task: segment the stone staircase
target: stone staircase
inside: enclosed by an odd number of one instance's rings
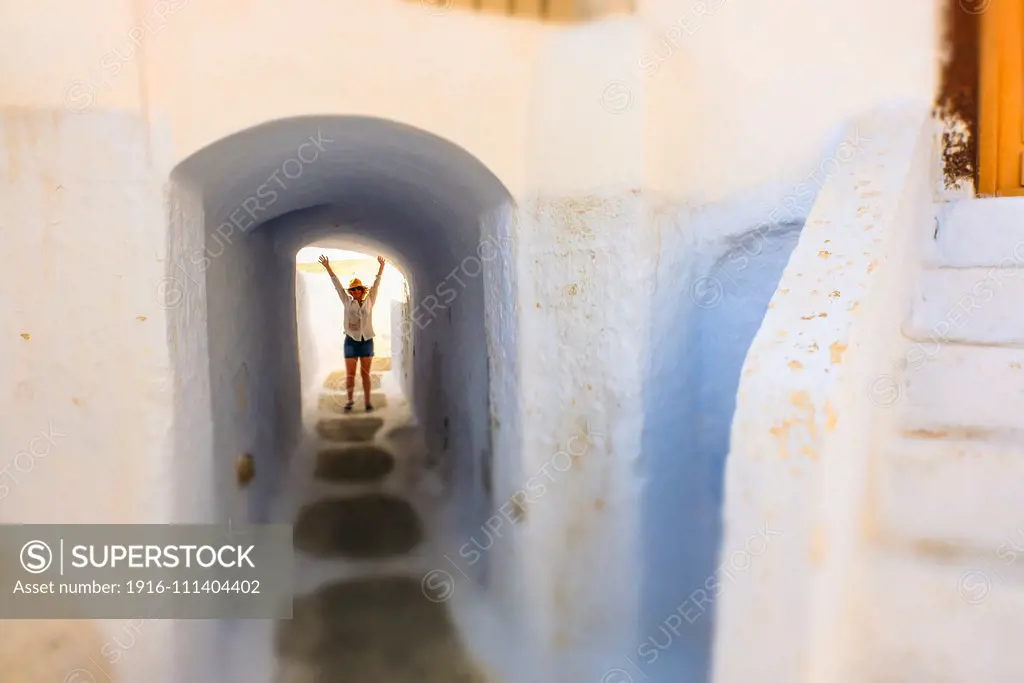
[[[857,681],[929,682],[1024,681],[1024,652],[1016,638],[1024,629],[1024,561],[1015,561],[1024,547],[1024,199],[965,200],[940,207],[934,257],[925,266],[918,293],[903,328],[905,346],[891,374],[875,378],[868,393],[875,404],[892,411],[891,432],[873,458],[870,473],[864,601],[859,638],[863,651],[854,655]]]
[[[331,375],[318,402],[319,414],[312,428],[316,441],[311,485],[303,496],[294,524],[294,544],[299,557],[298,571],[331,577],[295,597],[293,619],[279,622],[274,642],[279,665],[275,683],[318,683],[352,681],[387,681],[391,683],[481,683],[485,679],[462,648],[446,603],[424,592],[421,568],[416,568],[415,552],[427,541],[428,527],[411,501],[417,498],[417,478],[399,478],[397,469],[417,466],[390,436],[403,428],[384,430],[385,424],[395,421],[397,406],[380,410],[387,404],[383,394],[372,399],[377,411],[367,414],[360,411],[339,415],[345,396],[336,391],[339,373]],[[361,404],[361,387],[356,390],[357,406]],[[340,371],[340,388],[344,391],[344,371]]]
[[[329,413],[343,413],[344,406],[347,401],[346,386],[346,369],[340,369],[329,374],[323,383],[324,392],[319,397],[319,411]],[[375,357],[371,365],[371,402],[377,410],[387,406],[387,396],[382,390],[384,373],[389,372],[392,368],[391,357]],[[355,385],[355,399],[361,398],[363,392],[360,379],[357,375]]]

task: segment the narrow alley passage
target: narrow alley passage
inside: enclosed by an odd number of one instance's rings
[[[460,645],[447,605],[424,594],[421,585],[424,567],[428,567],[437,500],[429,493],[428,475],[423,472],[422,453],[407,438],[411,431],[408,408],[402,397],[388,395],[381,390],[381,373],[372,374],[374,413],[344,413],[344,374],[343,370],[328,377],[312,411],[306,417],[308,443],[294,460],[287,504],[293,509],[297,583],[293,619],[277,623],[274,646],[279,669],[274,683],[483,683],[484,678]]]

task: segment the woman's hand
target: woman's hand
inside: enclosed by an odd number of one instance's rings
[[[385,259],[381,256],[377,256],[377,260],[382,268],[385,264]]]
[[[326,256],[322,255],[320,255],[318,260],[321,265],[325,267],[325,269],[330,269],[329,260]]]

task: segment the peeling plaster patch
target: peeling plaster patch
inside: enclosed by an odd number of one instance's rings
[[[826,401],[825,405],[826,421],[826,430],[831,431],[834,429],[837,423],[838,417],[834,409],[829,401]]]
[[[791,368],[795,370],[800,370],[804,368],[803,364],[796,360],[793,360],[788,364],[790,368]]]
[[[819,250],[818,255],[819,258],[827,259],[831,256],[830,252],[826,250]]]
[[[816,426],[814,420],[815,408],[807,391],[802,390],[791,392],[790,403],[799,410],[804,411],[808,413],[808,430],[812,438],[816,436]]]
[[[28,333],[21,333],[20,337],[21,336],[25,341],[30,340],[30,334]]]
[[[776,437],[778,444],[778,448],[777,455],[780,460],[788,459],[788,452],[789,430],[792,424],[791,420],[785,419],[779,424],[770,428],[769,432]]]
[[[844,353],[848,347],[846,344],[841,344],[837,341],[831,344],[829,348],[830,352],[830,359],[832,364],[840,364]]]

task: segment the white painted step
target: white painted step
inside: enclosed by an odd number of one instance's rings
[[[898,398],[901,405],[900,429],[940,432],[973,431],[972,438],[980,438],[983,431],[1024,429],[1024,349],[1008,347],[982,347],[922,342],[907,347],[904,356],[908,363],[901,373],[894,370],[893,380],[900,382],[902,394]]]
[[[1019,576],[1022,562],[1004,572],[985,561],[941,564],[933,558],[909,557],[880,557],[876,555],[869,564],[860,592],[863,596],[858,622],[867,626],[861,628],[855,676],[847,680],[910,683],[973,683],[986,681],[1004,683],[1024,681],[1024,649],[1020,645],[1020,633],[1024,632],[1024,599]]]
[[[1024,344],[1024,264],[1019,272],[1014,268],[942,268],[923,271],[917,296],[903,331],[910,339],[982,344]]]
[[[938,215],[939,228],[938,237],[939,266],[964,267],[999,266],[1024,268],[1024,198],[1011,197],[962,200],[939,206]]]
[[[896,438],[883,447],[876,480],[878,519],[885,534],[907,541],[939,540],[990,551],[998,548],[1012,531],[1024,526],[1024,497],[1021,493],[1021,484],[1024,480],[1024,443],[1016,433],[988,440],[974,440],[951,437]],[[1024,535],[1016,543],[1024,550]]]

